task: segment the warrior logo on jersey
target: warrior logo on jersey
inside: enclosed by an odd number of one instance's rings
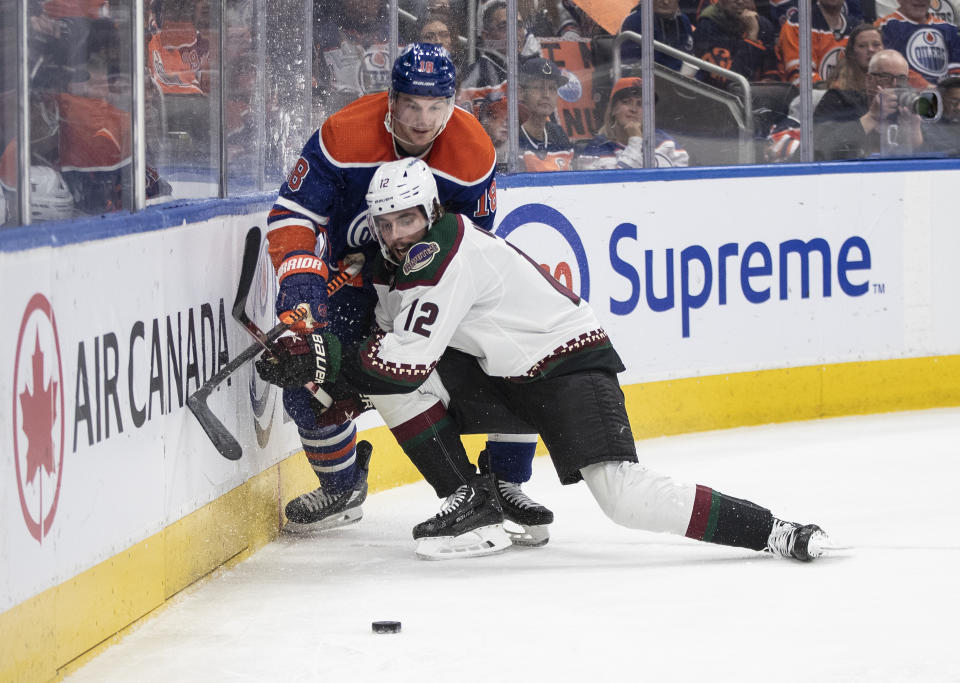
[[[906,48],[906,55],[909,65],[915,70],[928,77],[937,77],[946,71],[948,59],[945,39],[942,33],[933,29],[918,30],[909,38]]]
[[[422,242],[416,244],[410,248],[406,255],[402,269],[405,275],[424,269],[432,262],[435,256],[441,250],[437,242]]]
[[[844,46],[838,46],[828,51],[823,57],[819,65],[818,73],[822,80],[827,81],[835,72],[839,62],[840,56],[844,51]]]
[[[956,24],[955,17],[954,8],[948,0],[932,0],[930,6],[930,12],[935,16],[951,24]]]

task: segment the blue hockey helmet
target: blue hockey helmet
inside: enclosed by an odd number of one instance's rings
[[[455,67],[446,49],[439,45],[431,43],[412,43],[394,62],[392,73],[392,92],[417,96],[449,98],[454,96],[456,90]]]

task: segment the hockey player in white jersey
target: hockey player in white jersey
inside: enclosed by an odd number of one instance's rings
[[[455,68],[449,54],[439,45],[416,42],[398,56],[393,65],[390,91],[366,95],[335,113],[310,137],[267,219],[269,251],[279,284],[276,312],[280,320],[290,317],[295,309],[308,308],[314,321],[347,345],[361,341],[369,330],[375,298],[366,277],[356,276],[332,298],[326,295],[327,280],[358,256],[377,249],[366,227],[365,195],[371,178],[380,162],[408,157],[422,158],[436,175],[440,200],[457,211],[468,213],[481,227],[492,228],[495,212],[495,149],[477,119],[453,106],[456,80]],[[307,460],[316,474],[319,486],[287,502],[285,529],[305,531],[332,528],[360,520],[366,492],[371,445],[357,443],[351,405],[319,415],[313,394],[304,387],[287,387],[283,393],[284,409],[297,425]],[[532,545],[546,544],[553,512],[529,499],[520,488],[530,477],[537,434],[490,433],[483,455],[492,470],[504,479],[500,484],[507,517],[525,530],[516,540]],[[305,321],[293,325],[293,332],[303,333],[314,326]]]
[[[460,443],[459,434],[492,431],[539,432],[563,485],[584,480],[605,513],[616,523],[632,528],[683,535],[698,540],[762,551],[803,561],[820,557],[829,539],[817,525],[780,521],[767,508],[697,485],[683,484],[640,465],[616,374],[625,368],[588,303],[545,274],[531,259],[510,244],[476,227],[465,216],[442,213],[432,175],[422,161],[411,159],[383,164],[372,178],[367,196],[372,230],[383,249],[374,282],[377,292],[376,318],[379,329],[358,348],[341,351],[330,335],[313,334],[308,349],[257,364],[264,378],[277,383],[315,381],[332,391],[346,384],[368,395],[412,461],[435,480],[447,477],[460,483],[435,516],[414,528],[418,556],[432,559],[484,555],[505,549],[510,543],[503,531],[494,475],[473,470]]]

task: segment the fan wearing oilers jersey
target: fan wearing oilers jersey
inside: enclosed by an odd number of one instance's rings
[[[956,26],[936,16],[931,10],[931,0],[899,0],[898,10],[877,20],[876,25],[881,31],[884,47],[895,50],[904,55],[910,68],[910,84],[915,88],[932,88],[946,75],[950,64],[960,62],[960,35]]]
[[[447,52],[438,45],[416,42],[394,60],[390,91],[363,96],[334,114],[311,136],[283,186],[268,219],[268,250],[280,284],[275,310],[280,319],[289,319],[293,310],[307,308],[311,316],[291,329],[303,336],[319,326],[347,346],[369,333],[375,300],[367,268],[328,300],[325,289],[327,280],[377,246],[367,227],[365,193],[378,164],[406,157],[423,158],[435,176],[440,201],[451,210],[464,213],[488,231],[492,227],[496,205],[493,144],[475,118],[452,104],[455,91],[455,68]],[[289,530],[330,528],[359,520],[366,489],[370,444],[357,444],[350,400],[325,412],[308,388],[294,386],[283,391],[284,406],[298,427],[307,458],[319,480],[319,487],[290,501],[285,508]],[[533,545],[547,542],[546,525],[552,522],[552,512],[525,497],[519,485],[529,479],[537,435],[491,434],[481,459],[510,486],[503,489],[518,525],[537,528],[534,532],[518,532],[518,541]]]
[[[782,521],[766,508],[703,486],[685,484],[640,465],[617,375],[625,367],[589,304],[545,273],[516,247],[474,225],[468,217],[442,211],[432,174],[421,160],[405,159],[382,165],[373,177],[367,197],[371,227],[382,248],[373,272],[378,299],[376,310],[377,331],[354,349],[325,348],[321,354],[340,374],[326,372],[322,382],[329,391],[344,383],[367,395],[420,471],[440,470],[434,477],[448,476],[453,463],[459,476],[449,481],[454,488],[436,516],[414,527],[418,555],[431,560],[490,554],[510,546],[502,528],[503,517],[496,493],[498,476],[475,472],[460,443],[460,435],[527,425],[543,437],[559,479],[565,485],[584,480],[603,511],[617,524],[642,530],[673,533],[697,540],[767,552],[805,562],[819,557],[828,548],[828,537],[818,525]],[[288,382],[303,382],[316,377],[310,351],[302,362],[289,365]]]

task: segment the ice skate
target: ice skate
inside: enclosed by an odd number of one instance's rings
[[[512,544],[503,527],[503,515],[495,491],[491,475],[482,475],[461,486],[445,500],[439,513],[434,517],[413,527],[413,538],[417,540],[416,555],[422,559],[436,560],[483,556],[501,552]]]
[[[285,507],[287,522],[284,526],[284,531],[295,532],[306,532],[332,529],[359,522],[363,515],[362,505],[367,495],[367,479],[372,447],[368,441],[358,441],[356,448],[356,481],[352,489],[339,493],[327,493],[320,487],[291,500]]]
[[[520,483],[509,482],[495,477],[498,498],[505,519],[513,527],[505,525],[505,529],[513,544],[536,547],[545,545],[549,540],[549,525],[553,522],[554,516],[552,511],[533,500],[523,492]],[[489,458],[486,451],[482,451],[478,459],[480,470],[483,474],[489,473]]]
[[[790,558],[806,562],[821,557],[830,546],[829,536],[818,526],[813,524],[803,525],[791,522],[787,522],[774,518],[773,527],[768,540],[766,550],[776,556]]]
[[[529,498],[523,491],[520,484],[496,479],[496,487],[499,500],[506,521],[520,529],[516,531],[506,525],[505,528],[512,542],[517,545],[531,546],[536,547],[545,545],[549,540],[549,524],[553,523],[554,516],[551,510]]]

